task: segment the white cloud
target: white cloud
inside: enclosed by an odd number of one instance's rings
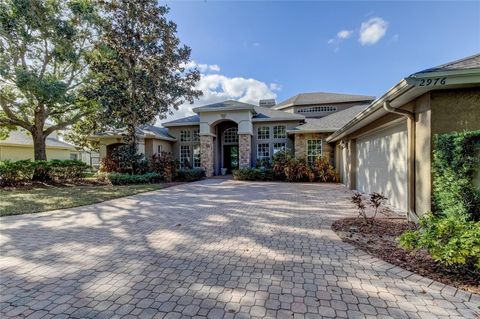
[[[236,77],[230,77],[220,74],[206,74],[202,72],[200,81],[197,84],[196,88],[202,91],[203,95],[193,104],[186,103],[180,106],[179,109],[160,122],[165,122],[184,117],[194,115],[193,108],[200,106],[218,102],[231,99],[256,105],[260,99],[277,98],[275,91],[280,90],[280,85],[276,83],[268,84],[258,80],[250,78]],[[212,70],[211,66],[208,68],[203,68],[203,70]]]
[[[340,39],[347,39],[352,35],[353,31],[351,30],[342,30],[337,33],[337,37]]]
[[[363,45],[372,45],[376,43],[385,36],[388,26],[388,22],[379,17],[374,17],[365,22],[361,24],[359,41]]]
[[[182,66],[186,69],[192,69],[197,68],[201,73],[212,72],[218,72],[220,71],[220,67],[218,65],[214,64],[211,65],[207,64],[199,64],[192,60]]]

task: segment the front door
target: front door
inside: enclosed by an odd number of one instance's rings
[[[238,145],[224,145],[224,159],[223,164],[224,162],[224,168],[228,169],[227,170],[227,174],[233,172],[231,171],[238,168],[239,158]]]

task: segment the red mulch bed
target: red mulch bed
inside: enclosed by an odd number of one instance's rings
[[[397,237],[407,230],[416,228],[415,224],[411,222],[407,222],[404,218],[376,218],[375,220],[369,219],[368,225],[362,218],[345,218],[334,222],[332,229],[345,241],[383,260],[433,280],[456,287],[463,290],[478,294],[480,293],[480,277],[463,269],[450,269],[433,260],[427,252],[423,251],[413,254],[399,247]]]

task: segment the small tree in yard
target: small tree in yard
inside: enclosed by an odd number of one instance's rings
[[[101,38],[91,61],[92,81],[91,97],[98,100],[101,107],[100,118],[104,120],[107,126],[126,129],[125,141],[134,155],[137,146],[136,129],[140,125],[154,122],[156,118],[164,118],[170,112],[186,101],[191,103],[203,93],[193,88],[200,77],[198,70],[186,70],[184,66],[189,62],[191,49],[186,46],[180,46],[180,41],[176,35],[176,24],[166,18],[168,7],[160,6],[156,0],[109,0],[101,2],[104,13]]]
[[[379,210],[380,206],[384,204],[384,203],[387,199],[384,195],[376,192],[375,192],[371,194],[370,193],[370,197],[369,202],[370,206],[374,208],[375,210],[373,218],[375,218],[376,217]]]
[[[362,217],[367,224],[368,222],[366,211],[365,213],[366,206],[364,202],[362,194],[358,192],[357,192],[351,197],[351,201],[355,206],[356,207],[359,214],[358,217]]]
[[[33,140],[35,160],[46,160],[45,140],[48,135],[75,123],[95,109],[95,104],[88,100],[81,94],[87,69],[85,58],[92,46],[92,42],[95,38],[95,25],[97,21],[95,2],[90,0],[52,0],[48,1],[36,0],[8,0],[0,2],[0,135],[6,137],[6,131],[20,127],[31,133]]]

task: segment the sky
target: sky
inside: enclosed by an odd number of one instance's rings
[[[415,72],[480,52],[480,1],[460,2],[405,1],[401,2],[386,1],[286,2],[222,2],[206,1],[190,2],[165,0],[158,3],[171,7],[168,17],[177,23],[179,40],[192,48],[190,67],[196,66],[203,75],[197,87],[205,93],[194,105],[186,104],[162,122],[193,114],[192,107],[230,99],[256,104],[263,98],[275,98],[278,103],[301,92],[336,92],[380,96],[403,78]]]

